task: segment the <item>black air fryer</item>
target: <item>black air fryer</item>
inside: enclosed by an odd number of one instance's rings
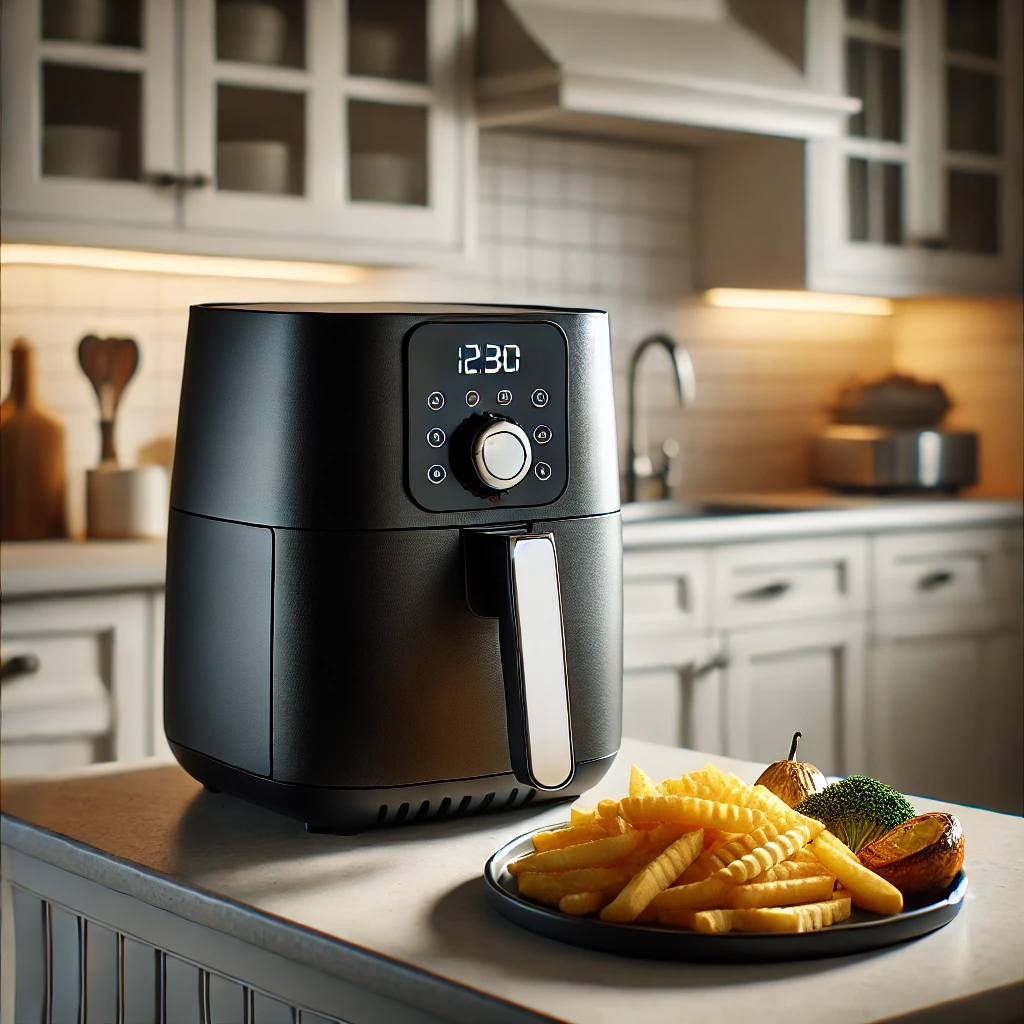
[[[620,744],[622,655],[621,527],[608,320],[605,312],[495,306],[254,304],[198,306],[191,309],[177,437],[168,541],[164,713],[167,738],[180,764],[197,780],[305,821],[311,831],[355,831],[377,824],[450,817],[576,795],[602,778]]]

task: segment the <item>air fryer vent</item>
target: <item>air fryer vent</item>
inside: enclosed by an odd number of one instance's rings
[[[533,800],[537,791],[532,788],[513,787],[509,791],[490,792],[481,797],[468,794],[458,798],[446,796],[435,804],[426,799],[411,808],[407,801],[395,807],[382,803],[376,817],[376,825],[388,825],[435,820],[481,814],[491,809],[508,809],[525,806]]]

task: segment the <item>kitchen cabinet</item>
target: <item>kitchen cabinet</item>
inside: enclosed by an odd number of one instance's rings
[[[227,0],[124,0],[109,23],[88,25],[65,14],[72,6],[52,0],[4,0],[3,85],[5,95],[3,187],[5,241],[52,242],[222,255],[396,263],[459,261],[473,237],[475,138],[469,112],[467,57],[473,11],[467,0],[404,0],[383,6],[362,0],[271,0],[244,8]]]
[[[723,637],[721,646],[723,653],[722,688],[723,754],[767,763],[785,757],[794,730],[803,732],[799,756],[828,775],[862,773],[867,770],[863,705],[865,694],[865,623],[859,615],[848,619],[795,621],[788,625],[736,631]]]
[[[888,616],[876,633],[870,654],[869,732],[873,752],[870,759],[874,773],[904,791],[981,804],[996,810],[1019,814],[1022,806],[1021,723],[1024,719],[1024,672],[1019,625],[966,623],[957,612]]]
[[[3,554],[4,595],[1,639],[5,666],[19,661],[24,670],[0,682],[3,716],[0,732],[0,770],[5,777],[74,769],[94,762],[137,759],[153,755],[171,758],[162,725],[163,629],[163,545],[145,542],[40,543],[5,543]]]
[[[805,63],[808,80],[819,89],[846,92],[862,101],[862,111],[849,117],[844,134],[801,143],[783,139],[749,138],[706,150],[699,156],[699,186],[702,198],[699,271],[702,286],[793,288],[901,297],[932,293],[1018,293],[1021,275],[1021,4],[1015,0],[817,0],[806,5]]]
[[[781,537],[782,516],[771,517],[777,539],[756,541],[752,535],[763,516],[730,521],[731,538],[708,543],[640,545],[625,531],[623,735],[767,762],[784,757],[793,731],[802,731],[801,756],[828,774],[870,773],[901,789],[1021,814],[1024,698],[1024,667],[1022,663],[1021,548],[1019,527],[992,522],[956,528],[842,529],[842,514],[835,513],[832,535],[800,536],[800,515],[792,517],[793,538]]]

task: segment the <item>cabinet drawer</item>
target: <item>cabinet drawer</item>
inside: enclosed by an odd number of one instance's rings
[[[665,548],[625,552],[623,559],[623,598],[625,629],[627,635],[638,630],[649,632],[656,629],[669,633],[692,632],[702,629],[707,624],[709,611],[708,592],[709,571],[707,550],[697,548]]]
[[[704,634],[685,633],[670,627],[642,628],[635,625],[624,630],[623,660],[625,670],[662,668],[672,667],[677,669],[689,666],[700,666],[706,659],[707,641]]]
[[[110,695],[101,667],[109,661],[110,637],[103,632],[93,633],[44,635],[31,637],[4,636],[4,659],[30,654],[38,660],[38,670],[3,681],[2,688],[3,713],[2,736],[4,744],[40,738],[93,737],[106,733],[111,725]]]
[[[713,551],[713,614],[715,628],[729,628],[789,619],[797,615],[811,614],[817,617],[846,614],[865,608],[866,539],[862,537],[836,537],[818,540],[724,546]]]
[[[29,598],[4,601],[2,643],[4,660],[30,654],[39,662],[36,671],[5,679],[0,688],[4,713],[0,733],[3,743],[3,770],[8,774],[66,769],[95,760],[134,759],[151,752],[148,734],[151,683],[147,653],[153,646],[151,633],[156,624],[146,615],[153,599],[141,592],[132,594]]]
[[[999,528],[898,533],[876,536],[872,542],[873,603],[877,608],[914,607],[921,610],[959,605],[995,604],[1010,601],[1013,595],[1013,559],[1009,531]]]

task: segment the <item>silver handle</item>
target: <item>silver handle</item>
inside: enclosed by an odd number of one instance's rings
[[[742,600],[767,600],[782,596],[792,588],[792,584],[787,581],[777,581],[746,591],[740,593],[736,596]]]
[[[553,535],[466,529],[463,535],[467,605],[476,616],[497,617],[510,758],[513,774],[523,785],[542,790],[559,790],[569,785],[575,772],[557,554]]]
[[[523,716],[525,729],[527,772],[536,787],[548,790],[559,789],[570,783],[574,769],[561,602],[557,558],[553,535],[543,534],[512,537],[513,615],[517,629],[522,679]]]
[[[919,590],[929,591],[938,589],[951,583],[955,580],[955,573],[950,570],[938,570],[927,574],[919,579],[917,585]]]

